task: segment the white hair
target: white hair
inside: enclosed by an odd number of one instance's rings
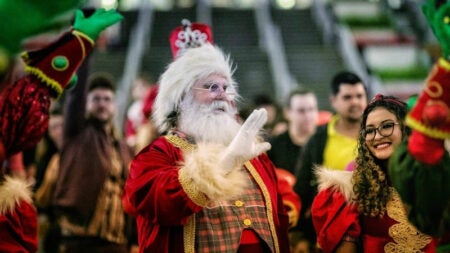
[[[192,93],[188,93],[180,104],[179,124],[178,129],[189,136],[193,137],[196,142],[201,142],[221,144],[226,146],[229,145],[240,129],[241,125],[236,119],[237,109],[225,101],[215,101],[208,105],[199,103],[194,100]],[[220,113],[214,112],[219,108],[224,111]]]
[[[169,119],[169,114],[178,113],[179,105],[182,100],[184,95],[188,92],[195,82],[212,74],[218,74],[223,76],[227,79],[229,83],[235,86],[235,83],[232,77],[233,71],[229,55],[225,55],[221,49],[208,43],[200,47],[189,49],[171,63],[161,77],[159,83],[159,90],[155,101],[153,114],[152,116],[155,123],[161,133],[168,131],[173,126]]]

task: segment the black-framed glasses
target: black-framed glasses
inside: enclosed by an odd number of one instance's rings
[[[207,91],[211,94],[218,95],[222,94],[222,92],[229,96],[233,97],[235,94],[234,89],[230,88],[230,86],[226,85],[223,86],[223,88],[220,84],[213,82],[209,83],[207,83],[202,86],[204,87],[192,87],[192,89],[196,90]]]
[[[377,130],[379,134],[384,137],[388,137],[392,135],[395,127],[395,125],[399,125],[401,123],[391,122],[385,122],[387,123],[382,123],[380,126],[376,127],[368,127],[364,129],[363,130],[362,132],[365,139],[370,141],[375,139],[376,134]]]

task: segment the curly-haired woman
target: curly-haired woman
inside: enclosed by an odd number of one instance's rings
[[[363,114],[360,133],[358,139],[358,150],[354,171],[337,171],[319,167],[316,172],[319,182],[319,193],[314,200],[311,211],[319,245],[324,253],[331,252],[435,252],[435,240],[430,236],[420,233],[414,226],[409,223],[406,210],[396,190],[392,187],[387,170],[389,158],[400,143],[408,136],[409,130],[404,121],[407,111],[407,107],[405,103],[392,96],[377,95],[368,105]]]

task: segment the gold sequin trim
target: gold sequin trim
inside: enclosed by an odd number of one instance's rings
[[[188,196],[192,199],[192,201],[198,205],[202,206],[206,206],[206,196],[199,192],[195,190],[191,183],[189,179],[188,175],[185,175],[184,170],[180,168],[179,177],[180,183]],[[192,215],[184,226],[183,228],[184,246],[184,252],[189,253],[195,253],[195,219],[195,215]],[[165,136],[168,142],[169,142],[176,147],[181,149],[183,152],[195,150],[195,146],[187,141],[175,135],[170,134],[170,135]],[[202,195],[203,199],[199,196]],[[204,202],[204,205],[200,204]]]
[[[168,135],[164,137],[172,144],[176,147],[181,149],[185,152],[186,151],[192,151],[194,150],[196,146],[195,145],[190,143],[186,140],[175,135]]]
[[[389,229],[389,235],[394,241],[386,244],[384,248],[385,252],[390,253],[416,253],[423,252],[422,249],[431,242],[432,238],[420,232],[409,222],[407,218],[407,214],[404,206],[397,191],[392,187],[390,187],[390,198],[386,206],[387,210],[387,215],[399,223],[392,225]]]
[[[443,88],[441,84],[439,82],[435,81],[431,81],[425,86],[424,91],[432,98],[440,98],[443,94]]]
[[[192,215],[188,220],[183,229],[184,239],[184,252],[187,253],[195,253],[195,223],[196,223],[195,219],[195,215]]]
[[[203,193],[199,192],[193,183],[193,180],[187,175],[186,170],[182,169],[180,169],[178,174],[178,178],[183,189],[191,200],[197,205],[202,206],[206,206],[208,202],[207,198]]]
[[[184,190],[191,200],[196,204],[200,206],[206,206],[208,200],[206,196],[202,193],[198,191],[192,182],[191,178],[186,173],[185,169],[180,169],[179,174],[179,180]],[[194,150],[196,146],[181,138],[175,135],[167,135],[166,138],[168,141],[176,147],[182,149],[183,152],[190,151]]]

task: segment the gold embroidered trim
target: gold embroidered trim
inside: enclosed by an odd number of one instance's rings
[[[196,204],[200,206],[206,206],[208,200],[206,196],[202,193],[197,190],[197,189],[192,183],[191,177],[188,176],[183,168],[179,170],[178,178],[182,187],[191,200]],[[191,151],[195,149],[195,145],[194,145],[183,139],[175,135],[168,135],[164,137],[172,144],[176,147],[182,149],[184,153],[187,151]]]
[[[186,140],[175,135],[168,135],[164,137],[172,144],[176,147],[181,149],[185,152],[186,151],[192,151],[194,150],[196,146],[195,145],[190,143]]]
[[[192,215],[191,218],[189,218],[187,222],[184,226],[183,228],[184,238],[184,252],[187,253],[195,253],[195,223],[196,223],[195,219],[195,215]]]
[[[413,252],[423,252],[422,249],[430,243],[432,239],[430,236],[423,234],[416,229],[408,220],[406,211],[404,206],[397,191],[392,187],[390,187],[390,198],[386,206],[387,210],[387,215],[399,223],[392,225],[389,229],[389,236],[395,241],[387,243],[384,247],[385,252],[390,253],[398,253],[402,252],[406,253]]]
[[[83,33],[79,31],[75,30],[71,32],[76,38],[80,44],[81,49],[82,53],[82,58],[85,58],[87,54],[87,51],[82,38],[86,39],[92,46],[96,43],[90,38],[90,37]]]
[[[197,190],[197,187],[193,184],[193,180],[191,178],[187,173],[185,169],[181,168],[183,169],[180,169],[178,174],[178,178],[183,189],[188,196],[195,204],[203,207],[207,205],[208,201],[207,197],[204,194]]]
[[[276,253],[280,253],[280,251],[278,239],[277,235],[273,218],[273,214],[272,201],[268,190],[262,179],[253,166],[250,162],[251,161],[247,161],[244,165],[253,177],[258,185],[260,187],[267,206],[267,214],[269,222],[269,224],[272,235],[274,246],[275,251]]]
[[[196,230],[195,223],[195,215],[192,215],[184,226],[183,228],[184,246],[184,253],[195,253],[195,228]],[[188,176],[184,174],[184,170],[180,169],[179,173],[179,177],[180,183],[187,194],[192,200],[195,204],[202,206],[206,206],[198,204],[202,202],[201,198],[197,195],[201,194],[192,187]],[[165,136],[168,142],[169,142],[176,147],[181,149],[183,152],[195,150],[195,146],[187,141],[175,135],[170,134],[170,135]],[[206,201],[206,197],[203,194],[203,196]]]

